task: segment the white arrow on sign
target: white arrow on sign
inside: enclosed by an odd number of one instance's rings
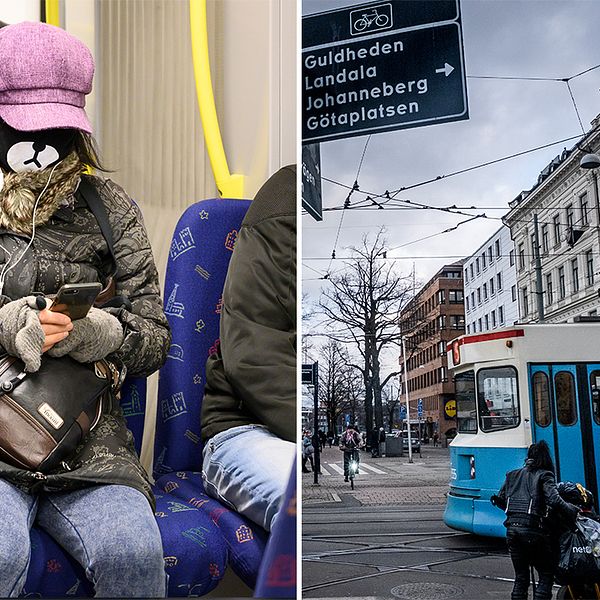
[[[447,77],[455,70],[454,67],[447,63],[445,63],[444,67],[439,69],[436,69],[436,73],[445,73],[446,78]]]

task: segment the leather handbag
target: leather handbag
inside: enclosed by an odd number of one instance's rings
[[[3,461],[20,468],[46,473],[56,468],[72,454],[82,440],[98,423],[102,414],[103,404],[110,401],[111,385],[118,380],[118,371],[110,362],[103,360],[87,364],[80,363],[68,357],[54,358],[44,355],[40,369],[34,373],[25,373],[23,362],[14,357],[5,355],[0,360],[0,457]]]

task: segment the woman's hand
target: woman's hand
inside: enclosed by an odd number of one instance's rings
[[[67,316],[61,313],[51,311],[46,309],[39,312],[39,320],[45,335],[45,341],[41,352],[46,352],[57,343],[65,339],[73,328],[72,320]]]

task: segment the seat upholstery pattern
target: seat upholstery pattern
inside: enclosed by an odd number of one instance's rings
[[[201,419],[201,406],[205,381],[204,372],[206,361],[219,342],[219,323],[225,277],[240,226],[250,201],[218,199],[201,201],[187,208],[179,220],[172,239],[165,281],[165,311],[171,327],[173,338],[167,361],[160,373],[154,461],[154,473],[156,478],[163,474],[178,471],[200,471],[202,466]]]

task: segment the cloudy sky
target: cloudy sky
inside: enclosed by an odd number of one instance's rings
[[[481,79],[472,76],[565,78],[600,64],[598,29],[600,22],[600,2],[593,0],[461,0],[470,120],[373,135],[369,142],[358,181],[361,189],[382,193],[528,149],[582,133],[567,87],[564,82]],[[324,220],[318,223],[308,216],[303,216],[303,288],[311,302],[317,301],[321,287],[328,284],[318,277],[341,268],[349,246],[359,245],[365,232],[373,235],[385,224],[388,247],[393,248],[452,227],[466,217],[434,211],[346,210],[336,247],[337,260],[330,260],[342,212],[324,212]],[[541,169],[555,156],[575,142],[568,142],[400,193],[398,197],[437,206],[482,206],[473,212],[501,218],[512,198],[533,186]],[[425,283],[442,265],[453,260],[425,257],[471,254],[502,224],[497,220],[477,219],[455,231],[390,251],[388,255],[398,257],[397,269],[409,274],[415,262],[417,279]],[[321,143],[322,175],[352,186],[367,137]],[[571,80],[571,87],[586,131],[600,110],[600,68]],[[323,207],[342,206],[349,190],[323,182]],[[304,15],[353,4],[350,0],[303,0]]]

